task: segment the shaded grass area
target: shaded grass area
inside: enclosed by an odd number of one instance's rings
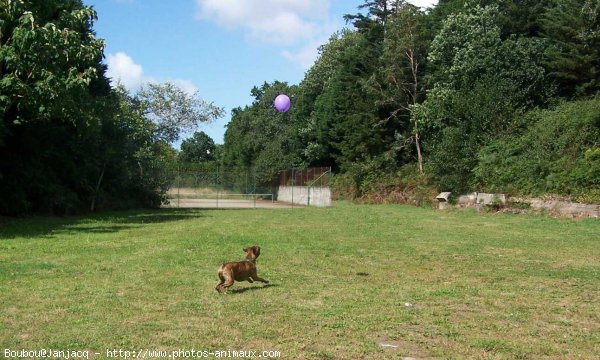
[[[77,218],[35,218],[4,223],[0,229],[0,344],[6,348],[88,349],[102,351],[113,348],[136,349],[279,350],[284,358],[314,359],[465,358],[514,359],[563,358],[596,358],[600,352],[600,222],[596,220],[578,221],[514,215],[480,215],[470,212],[441,212],[405,206],[340,204],[331,209],[255,210],[175,210],[117,212]],[[271,281],[270,285],[238,283],[224,296],[214,290],[219,263],[243,259],[242,247],[256,244],[264,249],[258,261],[259,275]]]

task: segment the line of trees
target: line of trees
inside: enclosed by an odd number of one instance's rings
[[[351,188],[353,196],[366,196],[372,191],[427,183],[443,191],[505,191],[516,194],[554,193],[588,201],[600,201],[600,75],[600,0],[441,0],[432,10],[424,11],[404,1],[366,0],[357,13],[344,17],[354,27],[335,33],[320,50],[320,55],[298,86],[274,81],[252,89],[253,104],[234,110],[226,132],[222,154],[225,165],[259,167],[267,174],[289,166],[332,166],[337,174],[336,181],[340,188]],[[293,108],[285,114],[278,114],[270,104],[279,92],[291,95]]]
[[[219,117],[223,110],[169,83],[148,85],[135,94],[130,94],[121,87],[113,88],[105,76],[106,66],[102,63],[104,43],[94,35],[95,11],[78,0],[0,0],[0,215],[17,215],[29,213],[69,214],[100,209],[157,206],[163,201],[167,183],[161,171],[165,163],[175,161],[176,154],[170,144],[179,138],[181,133],[196,128],[197,124]]]
[[[279,171],[290,167],[332,166],[336,173],[335,185],[350,197],[395,193],[402,202],[410,198],[404,190],[428,189],[461,192],[472,190],[504,191],[523,195],[549,193],[571,196],[585,201],[600,202],[600,0],[443,0],[428,12],[400,0],[366,0],[357,13],[344,17],[354,27],[333,34],[300,84],[265,83],[252,89],[253,104],[233,110],[223,146],[216,145],[206,134],[198,133],[183,142],[180,155],[169,145],[199,124],[220,117],[224,110],[171,84],[149,84],[133,95],[121,87],[111,87],[103,60],[104,43],[94,35],[95,11],[78,0],[0,0],[0,216],[33,213],[67,214],[111,208],[158,206],[163,200],[168,180],[163,175],[166,164],[174,162],[213,162],[232,167],[252,167],[267,182]],[[272,100],[281,92],[292,97],[292,110],[282,114],[273,109]]]

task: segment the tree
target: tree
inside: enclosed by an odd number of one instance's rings
[[[104,74],[105,69],[101,62],[104,43],[95,37],[92,27],[96,17],[95,10],[85,6],[78,0],[58,1],[54,0],[44,1],[0,0],[0,170],[0,213],[13,215],[29,211],[62,212],[77,211],[88,199],[92,186],[90,172],[96,165],[96,161],[84,152],[101,130],[101,124],[106,118],[105,111],[106,97],[110,92],[110,86]]]
[[[3,125],[9,127],[21,124],[59,119],[77,126],[87,122],[86,112],[78,105],[81,98],[90,98],[90,84],[107,91],[107,83],[103,76],[103,68],[100,62],[104,45],[102,40],[96,39],[91,28],[97,16],[93,9],[83,6],[79,0],[61,1],[39,1],[25,2],[21,0],[0,0],[0,111],[4,120]]]
[[[167,82],[165,83],[151,83],[143,87],[136,95],[144,115],[156,124],[156,137],[168,143],[171,143],[179,139],[181,131],[194,131],[200,123],[209,122],[222,116],[224,110],[200,98],[197,92],[190,94],[172,83]]]
[[[202,132],[195,132],[192,137],[183,141],[181,145],[181,151],[179,155],[180,161],[187,162],[203,162],[216,160],[216,146],[213,139],[205,133],[201,131]]]
[[[380,37],[386,26],[386,22],[389,15],[393,13],[397,7],[402,6],[405,0],[364,0],[364,4],[358,6],[359,10],[364,9],[368,10],[366,15],[361,13],[355,14],[345,14],[344,19],[348,22],[352,22],[357,29],[371,39],[373,39],[370,35]]]
[[[454,191],[468,191],[471,171],[476,164],[477,153],[482,146],[490,140],[519,128],[518,114],[526,109],[545,105],[552,94],[551,89],[546,80],[545,72],[540,62],[544,44],[534,39],[512,37],[502,40],[501,29],[497,22],[498,8],[494,6],[472,8],[469,12],[450,15],[444,22],[443,28],[433,41],[429,54],[429,65],[432,72],[431,79],[435,86],[428,92],[427,101],[415,108],[413,113],[419,121],[427,126],[428,140],[425,147],[429,153],[430,167],[440,187]]]
[[[303,144],[300,156],[304,164],[315,166],[329,166],[334,165],[336,151],[329,135],[332,124],[330,116],[322,116],[322,103],[325,97],[321,98],[327,88],[331,86],[332,82],[343,63],[343,54],[357,44],[361,34],[345,29],[332,35],[327,43],[319,48],[319,57],[307,72],[298,89],[298,95],[293,107],[293,114],[297,118],[299,142]]]
[[[427,43],[423,36],[424,14],[415,6],[403,2],[398,4],[395,12],[388,17],[384,41],[384,47],[379,68],[371,77],[368,83],[376,95],[376,103],[386,114],[381,125],[392,127],[396,132],[397,148],[403,149],[407,142],[414,142],[420,174],[423,174],[423,159],[422,155],[419,125],[411,115],[411,109],[421,101],[425,90],[424,71],[427,52]],[[410,125],[404,124],[409,121]]]
[[[222,111],[170,85],[153,85],[134,98],[123,89],[112,89],[105,75],[106,67],[102,62],[104,41],[96,38],[92,28],[96,18],[95,11],[78,0],[0,0],[0,215],[15,215],[37,212],[63,214],[110,208],[160,206],[168,181],[162,174],[163,164],[174,159],[174,151],[168,143],[179,136],[182,127],[214,118]]]
[[[170,181],[164,171],[165,167],[175,161],[175,150],[166,142],[156,139],[155,133],[156,125],[144,116],[136,99],[129,94],[123,87],[119,86],[113,91],[108,99],[105,114],[109,115],[102,124],[101,132],[93,138],[85,153],[93,159],[86,161],[86,165],[90,163],[97,164],[89,170],[93,177],[90,210],[113,208],[144,207],[158,207],[166,198],[166,194]]]
[[[365,84],[376,68],[379,53],[371,50],[372,45],[363,35],[357,34],[355,46],[346,48],[340,55],[340,65],[315,103],[315,119],[320,143],[327,143],[331,144],[330,156],[334,159],[333,168],[344,168],[369,158],[375,154],[381,154],[385,148],[387,138],[394,136],[386,128],[379,126],[380,118],[374,106],[373,94],[369,92]]]
[[[232,118],[225,133],[225,142],[223,152],[223,161],[225,166],[247,168],[251,167],[255,170],[259,183],[268,183],[282,170],[299,165],[299,156],[301,145],[297,141],[298,137],[296,133],[297,126],[294,115],[297,86],[290,86],[286,83],[277,82],[271,83],[265,83],[259,87],[255,87],[250,91],[254,99],[252,104],[243,108],[237,108],[232,111]],[[292,100],[292,107],[288,112],[280,113],[273,108],[273,100],[281,93],[287,94]]]
[[[600,88],[600,51],[598,47],[598,10],[600,6],[597,1],[565,0],[552,0],[542,16],[542,33],[549,43],[545,56],[545,66],[549,71],[549,75],[557,85],[559,95],[567,98],[587,96],[595,94]]]
[[[317,154],[330,163],[321,165],[330,165],[336,169],[349,168],[364,160],[383,153],[394,132],[380,125],[381,115],[374,106],[374,95],[367,86],[367,82],[377,69],[383,46],[384,25],[393,5],[387,1],[366,1],[360,8],[369,9],[367,14],[346,15],[345,20],[352,21],[357,31],[345,33],[333,50],[334,62],[338,64],[325,83],[322,91],[316,98],[311,119],[317,134],[317,143],[320,148],[311,149]]]

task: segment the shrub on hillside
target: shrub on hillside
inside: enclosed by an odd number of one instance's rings
[[[497,191],[523,195],[539,195],[545,193],[550,193],[572,197],[575,201],[590,202],[600,202],[600,147],[600,97],[589,100],[562,103],[553,110],[533,111],[527,115],[532,124],[519,136],[504,137],[487,145],[479,152],[478,164],[474,170],[473,188],[489,191]]]
[[[419,206],[432,203],[437,195],[437,190],[429,177],[418,175],[417,164],[413,163],[404,166],[398,170],[390,170],[362,167],[334,176],[332,183],[332,192],[335,200],[355,200],[361,202],[377,204],[410,204]]]

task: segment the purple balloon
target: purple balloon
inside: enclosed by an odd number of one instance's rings
[[[288,96],[284,94],[280,94],[275,98],[274,102],[274,106],[278,111],[283,113],[284,112],[288,111],[291,106],[291,101],[289,97]]]

